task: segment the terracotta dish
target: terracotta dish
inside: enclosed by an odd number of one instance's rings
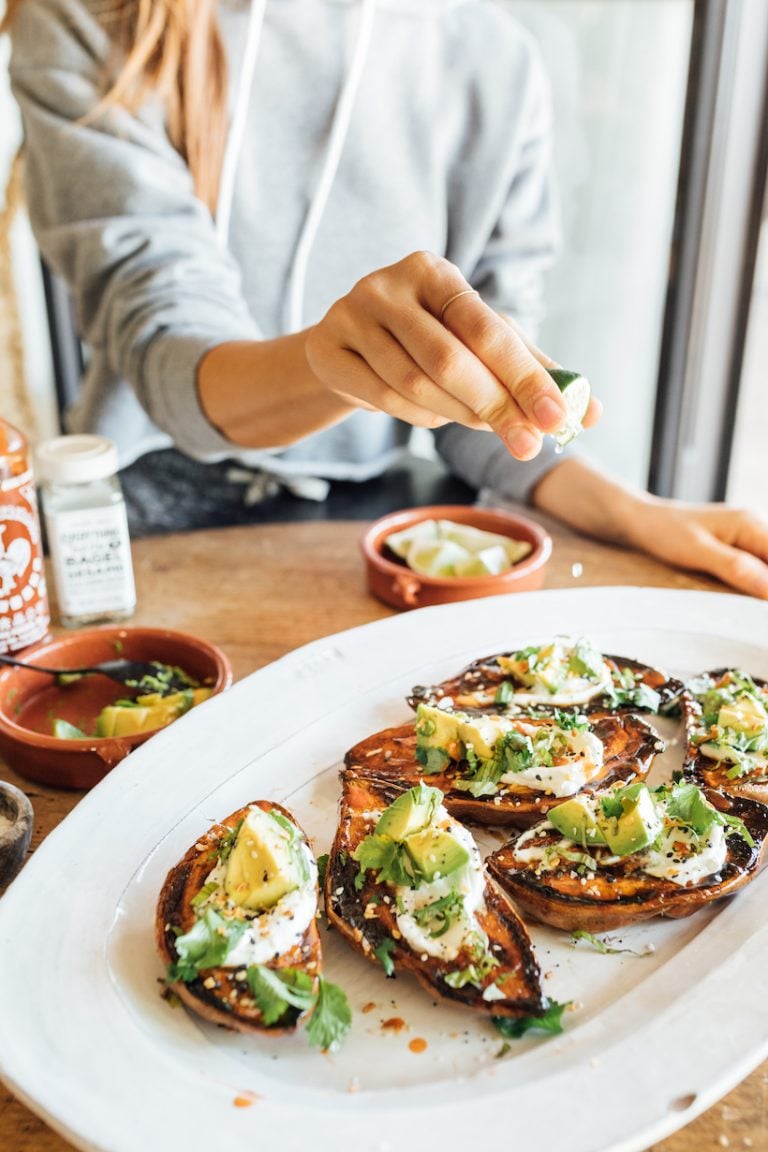
[[[101,675],[87,676],[68,686],[60,687],[52,676],[16,667],[4,667],[0,673],[0,750],[9,764],[20,774],[29,779],[59,787],[89,789],[132,750],[152,736],[152,731],[110,738],[64,739],[52,735],[52,719],[63,719],[84,731],[94,731],[95,720],[101,709],[127,694],[123,686]],[[90,665],[119,656],[177,666],[215,694],[227,689],[233,680],[228,658],[214,645],[188,634],[162,629],[111,626],[74,632],[26,649],[20,658],[60,668]]]
[[[33,828],[33,811],[31,803],[24,793],[9,783],[0,781],[0,893],[8,885],[20,869],[29,846]]]
[[[361,547],[365,558],[369,590],[378,598],[400,609],[415,608],[514,592],[538,589],[542,585],[545,567],[551,555],[552,541],[543,528],[532,520],[503,511],[467,506],[443,505],[408,509],[385,516],[372,524],[361,539]],[[529,555],[501,574],[469,577],[441,577],[418,574],[410,569],[386,547],[387,537],[428,519],[448,520],[531,543],[532,549]]]

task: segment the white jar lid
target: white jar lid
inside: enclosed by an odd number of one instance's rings
[[[41,480],[57,483],[81,483],[105,478],[115,474],[118,469],[118,455],[115,443],[107,437],[89,434],[61,435],[42,442],[37,446],[35,454],[38,473]]]

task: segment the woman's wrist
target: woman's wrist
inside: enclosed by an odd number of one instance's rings
[[[557,464],[542,478],[532,494],[533,506],[554,516],[580,531],[605,541],[645,549],[648,521],[652,518],[655,498],[609,477],[582,459],[573,457]]]

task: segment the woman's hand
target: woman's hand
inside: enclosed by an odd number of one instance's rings
[[[357,406],[384,412],[414,425],[435,428],[449,422],[494,431],[518,460],[530,460],[541,448],[543,433],[556,431],[565,422],[565,408],[559,390],[544,368],[555,364],[527,340],[514,322],[496,313],[471,290],[457,268],[446,260],[422,251],[365,277],[344,297],[335,303],[321,322],[308,332],[304,348],[311,371],[331,393]],[[599,414],[599,404],[592,405],[584,424],[592,424]]]
[[[633,489],[579,458],[569,458],[552,468],[537,485],[533,495],[533,504],[579,530],[600,539],[634,547],[676,567],[706,573],[745,593],[768,599],[768,521],[756,513],[720,504],[698,505],[658,498]]]
[[[722,504],[697,505],[647,498],[640,502],[628,532],[629,540],[637,547],[675,566],[707,573],[738,590],[768,600],[768,521],[756,513]]]

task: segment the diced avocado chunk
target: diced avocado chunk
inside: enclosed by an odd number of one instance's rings
[[[466,866],[470,858],[467,848],[448,832],[439,828],[431,827],[415,833],[404,839],[405,847],[421,877],[428,883],[436,878],[449,875]]]
[[[740,696],[732,703],[724,704],[719,711],[717,723],[719,728],[729,728],[749,736],[759,735],[768,725],[768,714],[760,702],[753,697],[745,694]]]
[[[243,821],[232,849],[227,860],[224,887],[227,896],[237,905],[247,910],[262,910],[274,906],[283,896],[299,887],[304,874],[295,837],[268,813],[257,807],[252,807]]]
[[[96,720],[95,733],[97,737],[115,737],[132,735],[153,731],[166,726],[209,697],[212,693],[210,688],[184,689],[166,696],[156,693],[142,695],[133,700],[104,707]]]
[[[434,747],[444,749],[456,759],[461,758],[461,750],[456,747],[459,741],[458,728],[460,720],[464,718],[463,713],[452,713],[436,707],[424,704],[419,704],[417,710],[417,716],[415,728],[418,746],[425,748]]]
[[[495,715],[486,715],[461,718],[458,723],[458,736],[465,746],[471,744],[476,755],[482,759],[491,759],[494,754],[494,747],[498,740],[508,733],[513,726],[507,718]]]
[[[592,845],[606,845],[606,840],[599,825],[593,802],[587,797],[576,796],[549,810],[546,817],[562,835],[585,847]]]
[[[402,842],[407,837],[427,827],[431,822],[443,795],[439,790],[422,784],[411,789],[397,798],[383,813],[375,828],[375,836],[387,836],[398,842]]]
[[[618,856],[625,856],[645,849],[657,838],[664,823],[646,786],[635,787],[631,786],[620,791],[617,795],[621,801],[622,811],[618,816],[598,815],[598,824],[612,853]]]

